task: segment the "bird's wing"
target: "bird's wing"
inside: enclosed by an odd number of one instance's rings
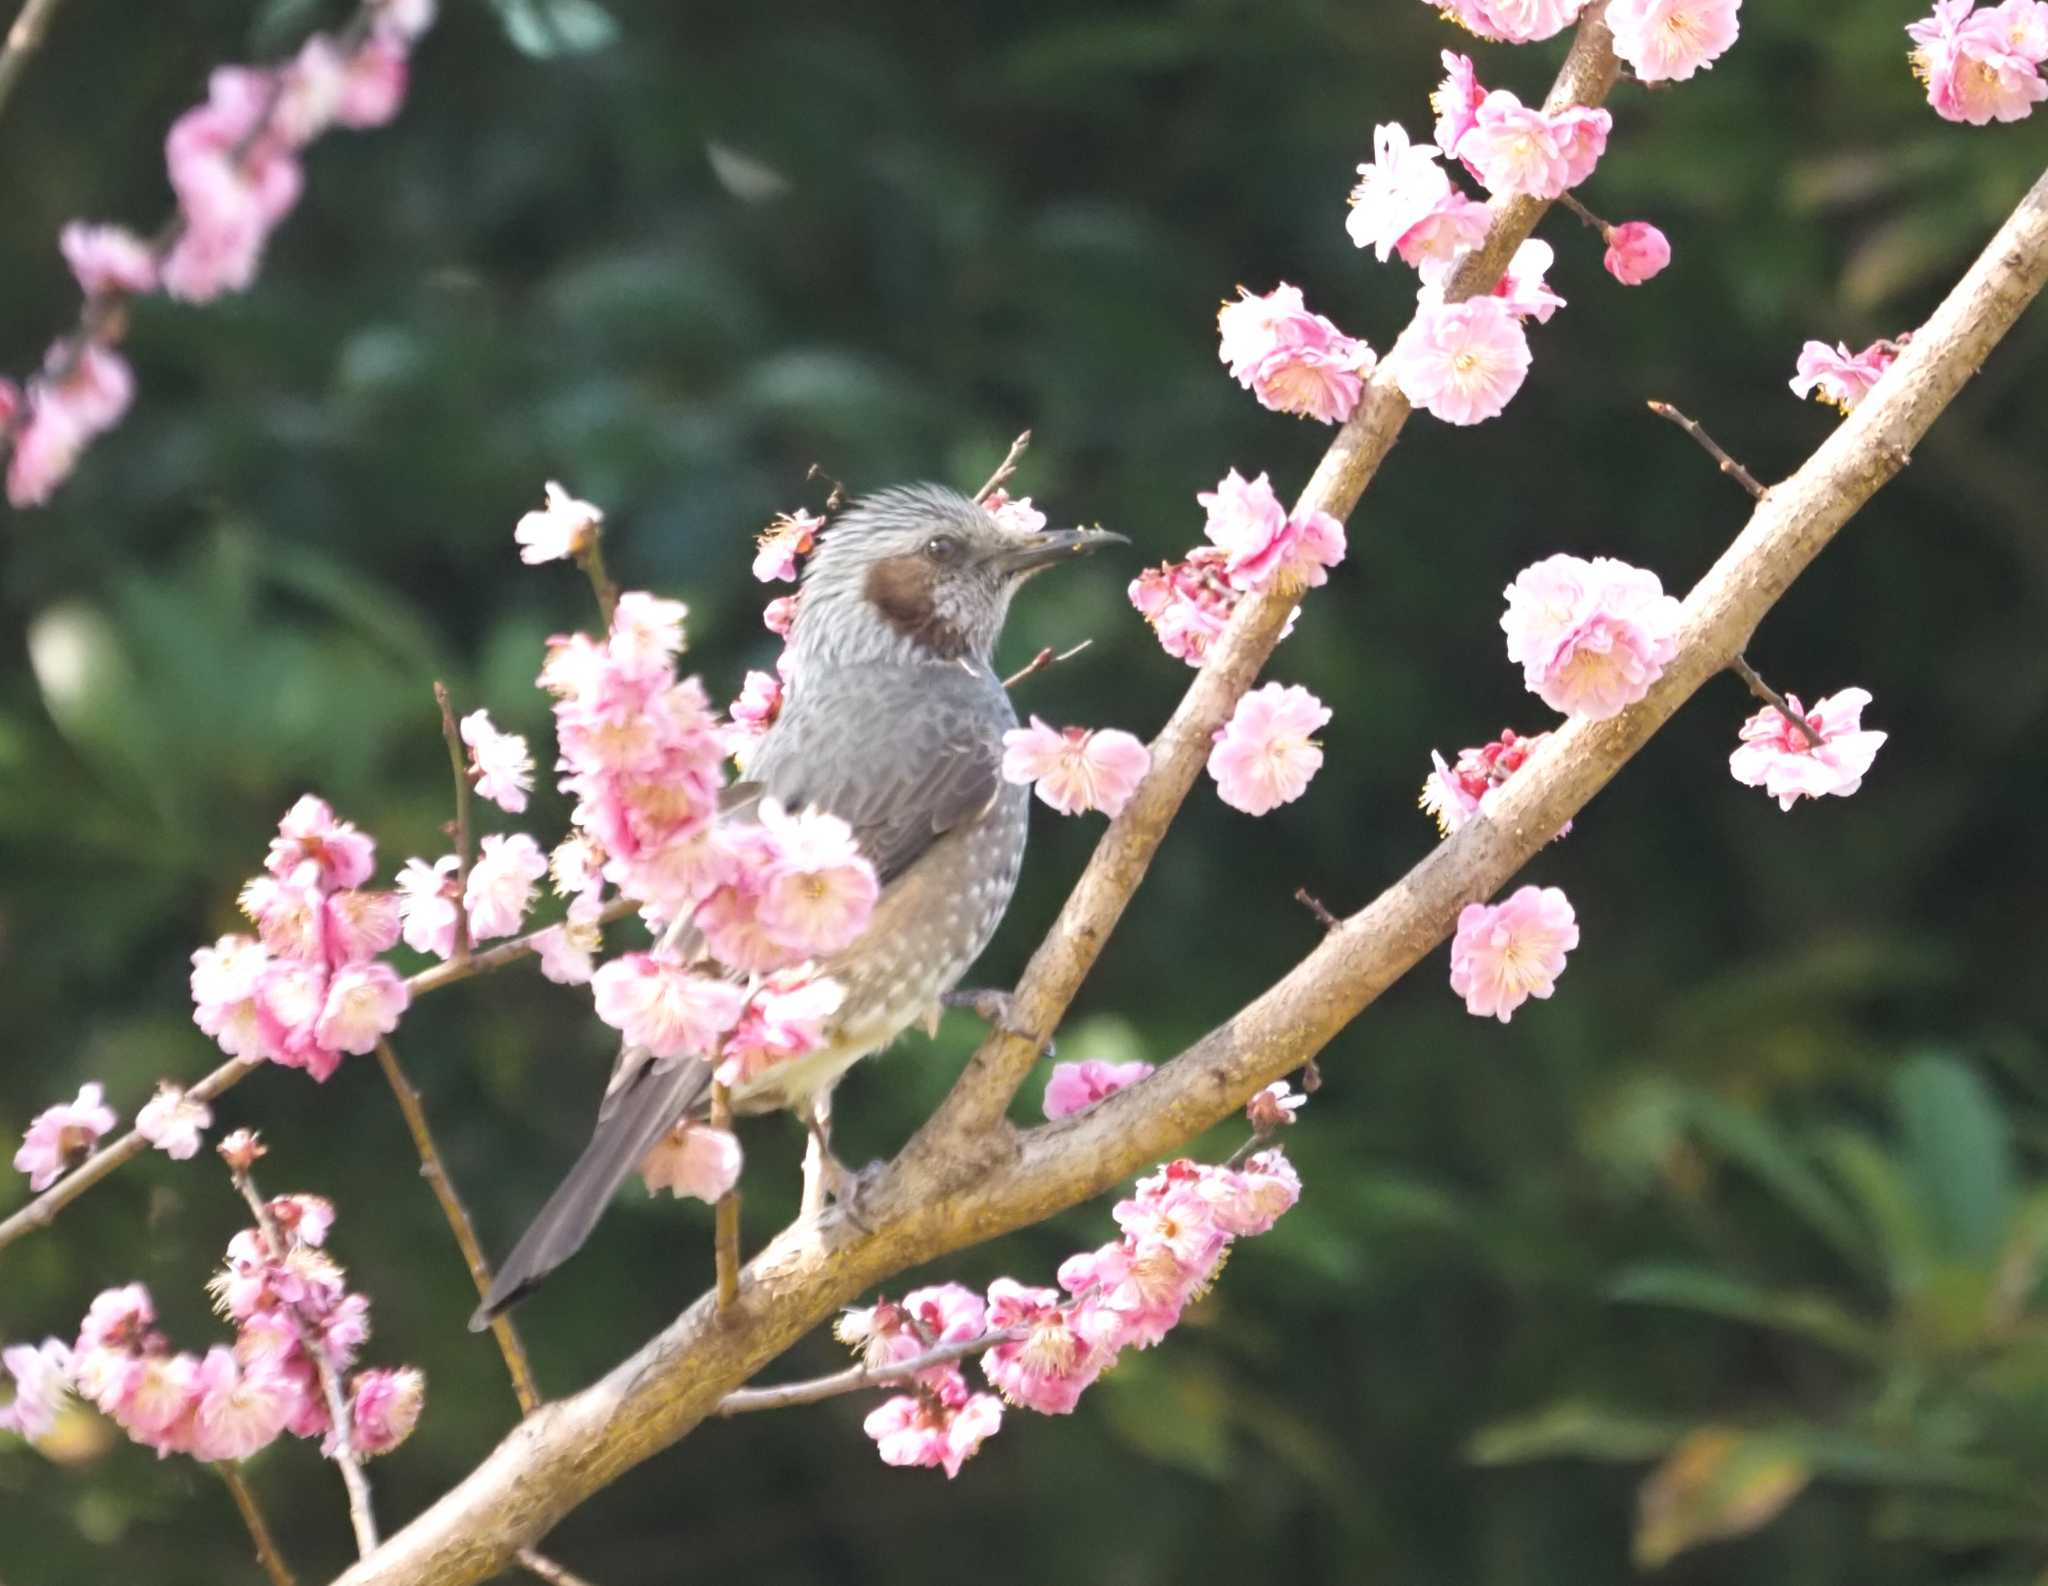
[[[838,668],[821,688],[811,689],[806,678],[794,689],[790,712],[771,729],[748,766],[748,778],[791,810],[814,806],[846,820],[884,886],[908,869],[939,837],[985,812],[1001,792],[1002,731],[1016,721],[1006,696],[993,676],[953,663]]]

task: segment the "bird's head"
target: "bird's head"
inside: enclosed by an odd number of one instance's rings
[[[914,485],[885,490],[855,503],[824,530],[806,569],[792,641],[801,660],[810,656],[841,663],[874,660],[989,661],[1015,591],[1031,576],[1124,537],[1101,530],[1026,530],[1008,527],[970,498],[938,485]]]

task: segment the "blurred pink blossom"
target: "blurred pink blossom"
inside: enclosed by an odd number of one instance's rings
[[[730,1131],[685,1122],[665,1136],[642,1162],[640,1170],[650,1195],[667,1188],[678,1198],[690,1197],[713,1204],[731,1192],[739,1177],[743,1164],[741,1145]]]
[[[200,1148],[202,1131],[212,1124],[212,1109],[203,1101],[189,1097],[176,1085],[164,1080],[150,1100],[138,1111],[135,1128],[150,1144],[176,1161],[193,1158]]]
[[[764,582],[793,581],[797,578],[797,562],[814,548],[817,533],[826,523],[822,517],[800,508],[797,512],[780,514],[758,538],[758,550],[753,565],[755,579]]]
[[[620,1031],[630,1043],[646,1047],[657,1058],[691,1055],[709,1058],[717,1051],[721,1037],[739,1021],[746,1001],[746,989],[731,982],[691,972],[688,967],[655,953],[628,953],[599,967],[591,985],[598,1018]]]
[[[83,1085],[75,1101],[54,1105],[39,1113],[31,1122],[13,1159],[14,1168],[28,1175],[30,1191],[41,1192],[89,1156],[101,1138],[117,1126],[119,1117],[104,1102],[102,1084],[93,1081]]]
[[[1099,1060],[1056,1063],[1047,1081],[1043,1101],[1044,1116],[1051,1121],[1084,1111],[1154,1072],[1155,1065],[1141,1060],[1113,1064]]]
[[[157,260],[148,242],[121,226],[73,221],[60,231],[60,249],[81,289],[88,298],[119,294],[141,294],[153,291],[157,283]]]

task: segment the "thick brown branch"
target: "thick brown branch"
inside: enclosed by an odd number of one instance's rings
[[[419,1095],[389,1042],[379,1041],[376,1051],[378,1062],[397,1101],[421,1162],[421,1176],[427,1181],[454,1236],[481,1300],[491,1290],[492,1274],[475,1229],[437,1147]],[[523,1342],[509,1314],[494,1317],[490,1327],[502,1353],[521,1412],[529,1415],[542,1401]]]
[[[2048,177],[2043,178],[1921,330],[1884,381],[1795,474],[1778,485],[1684,602],[1678,655],[1644,700],[1610,720],[1568,722],[1498,791],[1494,809],[1459,830],[1371,905],[1341,923],[1284,979],[1146,1081],[1079,1115],[1020,1134],[1002,1124],[980,1137],[926,1133],[871,1185],[861,1204],[866,1233],[835,1214],[795,1225],[773,1241],[741,1272],[737,1301],[721,1316],[709,1295],[592,1387],[533,1415],[460,1484],[342,1578],[342,1586],[463,1586],[498,1571],[582,1501],[716,1412],[722,1399],[840,1306],[896,1272],[1033,1222],[1105,1190],[1240,1108],[1257,1089],[1303,1064],[1449,932],[1463,904],[1492,895],[1609,781],[1699,686],[1741,652],[1758,623],[1836,533],[1888,479],[2048,278]],[[1112,890],[1107,916],[1062,916],[1087,958],[1123,904]],[[1352,452],[1365,463],[1328,462],[1325,500],[1344,499],[1342,481],[1369,474],[1378,456]],[[1256,617],[1242,617],[1226,652],[1239,657]]]

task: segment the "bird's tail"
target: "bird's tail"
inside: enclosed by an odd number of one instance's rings
[[[648,1062],[623,1090],[608,1096],[588,1146],[499,1269],[492,1287],[469,1322],[471,1331],[480,1331],[520,1300],[583,1245],[619,1187],[666,1134],[695,1108],[710,1091],[711,1064],[688,1060],[668,1067]]]

